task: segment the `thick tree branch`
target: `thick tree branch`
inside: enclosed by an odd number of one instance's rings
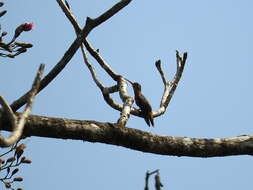
[[[165,155],[199,157],[215,157],[220,156],[243,155],[253,155],[253,136],[246,135],[230,138],[216,138],[212,139],[198,138],[178,137],[157,135],[132,128],[120,127],[116,124],[91,121],[72,120],[60,118],[54,118],[30,115],[27,119],[25,126],[24,133],[27,136],[34,136],[67,139],[80,140],[92,142],[96,142],[120,146],[139,151],[163,155]],[[2,120],[0,125],[1,129],[10,131],[12,130],[10,126],[3,124],[7,121]]]

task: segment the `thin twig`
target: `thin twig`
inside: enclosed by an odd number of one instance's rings
[[[118,74],[114,72],[110,66],[106,63],[96,50],[94,50],[87,40],[88,39],[84,39],[83,42],[85,46],[89,52],[96,60],[105,71],[116,81],[117,81]],[[76,33],[78,36],[81,31],[81,29],[75,18],[73,13],[71,11],[66,5],[63,1],[64,0],[57,0],[57,1],[59,5],[62,9],[62,10],[71,23]]]
[[[167,99],[167,101],[166,101],[164,106],[167,107],[172,97],[173,96],[176,89],[181,78],[183,72],[187,57],[187,52],[184,52],[182,57],[180,56],[178,51],[176,51],[176,55],[178,60],[180,60],[177,63],[177,71],[174,77],[174,78],[171,83],[172,83],[172,84],[169,95]]]
[[[77,36],[81,33],[81,29],[75,18],[73,13],[71,11],[69,4],[67,6],[66,2],[63,2],[63,0],[57,0],[57,2],[62,9],[62,10],[71,23],[74,28],[75,32]],[[84,48],[82,43],[81,48],[82,54],[84,61],[84,62],[88,68],[91,74],[93,79],[96,84],[100,89],[102,92],[104,88],[105,88],[101,82],[99,80],[96,75],[95,69],[93,67],[90,63],[87,56]]]
[[[92,24],[88,25],[86,25],[93,28],[96,27],[110,18],[122,9],[129,4],[132,0],[121,0],[121,1],[117,3],[110,9],[98,17],[94,19],[89,18],[88,16],[87,21],[88,22]]]
[[[144,190],[149,190],[148,184],[149,180],[149,177],[154,174],[156,174],[156,177],[158,175],[159,177],[159,169],[156,170],[152,172],[147,171],[146,173],[145,180],[145,185]],[[155,181],[157,185],[158,184],[158,180],[157,182],[155,177]],[[156,190],[158,190],[157,188]]]
[[[84,60],[84,61],[90,72],[94,81],[101,91],[103,95],[104,100],[112,107],[117,110],[121,111],[122,110],[122,106],[114,101],[111,97],[110,94],[115,92],[119,91],[118,89],[118,85],[113,86],[108,88],[104,87],[104,86],[99,80],[96,75],[95,70],[91,64],[90,64],[85,51],[83,47],[83,45],[81,48]]]
[[[161,60],[159,60],[155,62],[155,64],[161,76],[162,80],[165,86],[167,82],[167,80],[161,67]]]
[[[155,64],[157,69],[159,72],[163,82],[164,86],[164,91],[160,104],[160,108],[163,108],[169,94],[169,88],[170,84],[171,83],[167,82],[167,80],[161,67],[161,62],[159,59]]]
[[[156,173],[155,178],[155,186],[156,190],[161,190],[161,187],[163,187],[163,184],[161,182],[159,169]]]
[[[56,0],[58,4],[61,8],[64,13],[71,23],[74,28],[74,29],[76,33],[77,34],[81,33],[81,28],[77,22],[74,15],[71,10],[69,4],[67,7],[66,0],[64,3],[63,0]]]
[[[117,81],[118,79],[118,74],[114,72],[112,68],[106,63],[100,55],[99,52],[94,49],[86,39],[84,40],[84,44],[89,53],[93,56],[103,69],[111,76],[113,80]]]
[[[81,47],[81,49],[84,61],[90,72],[94,81],[98,87],[99,87],[102,92],[104,88],[105,88],[101,82],[99,80],[96,75],[96,74],[95,70],[91,64],[90,64],[88,59],[84,48],[82,44]]]
[[[160,107],[157,111],[153,112],[153,117],[157,117],[165,113],[166,110],[172,98],[180,80],[183,72],[187,57],[187,52],[183,53],[183,57],[182,55],[181,57],[178,51],[176,51],[176,56],[177,70],[175,75],[172,81],[167,81],[167,80],[161,67],[161,62],[159,61],[156,62],[156,66],[161,76],[164,86],[164,91],[163,96],[161,100]]]
[[[37,92],[39,88],[42,75],[43,74],[45,65],[43,64],[41,64],[34,80],[31,91],[30,91],[26,106],[24,112],[20,115],[19,119],[16,119],[16,117],[14,113],[12,111],[10,107],[5,100],[1,97],[0,99],[5,111],[8,113],[9,118],[11,118],[11,123],[13,130],[9,138],[6,139],[2,136],[0,136],[0,146],[3,147],[7,147],[12,145],[17,142],[20,138],[22,134],[25,123],[28,116],[30,112],[32,107],[33,101]]]
[[[150,175],[148,171],[146,172],[145,181],[145,185],[144,190],[149,190],[148,184],[149,180],[149,177]]]

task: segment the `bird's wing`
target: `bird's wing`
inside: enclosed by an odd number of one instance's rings
[[[142,101],[136,101],[136,103],[140,108],[143,112],[148,113],[152,111],[152,108],[148,101],[143,94],[139,95],[142,97],[140,98],[144,100]]]

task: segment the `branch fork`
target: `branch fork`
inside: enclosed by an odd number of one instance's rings
[[[117,123],[121,125],[125,126],[130,115],[131,114],[140,117],[144,117],[142,113],[139,109],[132,107],[134,100],[128,96],[127,89],[126,81],[110,67],[100,55],[99,52],[94,49],[87,40],[86,38],[83,38],[81,48],[83,56],[84,61],[90,72],[95,83],[101,91],[106,102],[110,106],[114,109],[120,111],[121,113]],[[185,56],[181,57],[178,51],[176,52],[177,60],[177,71],[175,75],[174,80],[170,82],[167,81],[163,72],[161,68],[161,62],[159,61],[156,62],[156,66],[162,78],[164,85],[164,93],[161,101],[159,110],[153,112],[153,117],[157,117],[165,113],[167,107],[172,97],[180,79],[182,74],[184,65],[186,61],[187,53],[184,53]],[[90,54],[104,70],[113,80],[117,82],[117,87],[116,85],[110,88],[105,87],[99,80],[96,75],[95,71],[88,59],[85,51],[84,46]],[[115,12],[111,11],[115,8],[123,7],[131,1],[124,0],[126,1],[121,1],[105,13],[95,19],[87,18],[85,27],[90,26],[95,27]],[[72,25],[74,29],[77,36],[79,36],[82,31],[73,14],[71,11],[70,6],[61,0],[57,0],[57,2],[68,19]],[[120,97],[123,103],[123,106],[113,100],[109,94],[119,92]]]

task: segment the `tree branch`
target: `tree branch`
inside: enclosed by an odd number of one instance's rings
[[[108,74],[109,75],[110,75],[113,80],[117,81],[118,77],[118,74],[114,72],[112,68],[105,62],[98,52],[94,50],[87,40],[85,39],[83,43],[84,43],[85,46],[88,51],[94,58],[99,64]]]
[[[120,117],[117,123],[121,126],[125,126],[130,116],[130,114],[131,108],[134,102],[133,98],[129,96],[128,97],[127,88],[127,83],[125,79],[121,76],[118,77],[118,82],[120,98],[121,98],[122,102],[124,102]]]
[[[149,181],[149,177],[154,174],[156,174],[155,177],[155,184],[156,190],[161,190],[161,188],[163,185],[161,183],[160,178],[159,169],[156,170],[152,172],[147,171],[146,174],[145,181],[145,185],[144,190],[149,190],[149,186],[148,185]]]
[[[110,123],[105,123],[94,121],[88,121],[74,120],[59,118],[53,118],[41,116],[29,115],[24,130],[24,135],[29,136],[49,137],[54,138],[79,140],[102,143],[120,146],[139,151],[163,155],[165,155],[199,157],[212,157],[238,155],[253,155],[253,136],[246,135],[230,138],[215,138],[211,139],[165,136],[157,135],[132,128],[120,127],[116,124]],[[2,118],[0,125],[1,129],[11,131],[11,127],[3,124],[8,121],[6,118]]]
[[[155,65],[161,76],[164,86],[164,92],[160,103],[160,107],[157,111],[153,112],[153,117],[157,117],[165,113],[166,110],[169,104],[181,78],[183,72],[187,57],[187,52],[183,53],[183,54],[182,58],[177,50],[176,52],[176,56],[177,70],[175,75],[172,81],[167,81],[167,80],[161,67],[161,62],[160,60],[156,61]]]
[[[126,6],[132,1],[130,0],[122,0],[104,13],[95,19],[87,18],[85,27],[82,29],[82,33],[79,35],[77,37],[65,53],[63,57],[61,59],[49,73],[42,79],[40,87],[38,91],[39,92],[45,88],[65,67],[67,64],[71,59],[78,49],[82,43],[82,42],[94,28],[101,24],[112,17],[114,15]],[[29,95],[29,91],[11,104],[11,107],[14,112],[16,111],[25,104]]]
[[[0,146],[3,147],[7,147],[12,145],[17,142],[20,138],[22,134],[25,123],[28,116],[30,112],[32,107],[33,101],[37,92],[39,88],[41,79],[44,69],[45,65],[41,64],[34,80],[31,91],[30,91],[26,106],[24,112],[19,115],[19,119],[17,119],[17,118],[10,107],[4,99],[4,98],[0,96],[0,102],[2,105],[4,109],[3,108],[3,113],[5,112],[7,113],[7,117],[10,121],[10,125],[13,130],[9,138],[6,139],[2,136],[0,136]]]

